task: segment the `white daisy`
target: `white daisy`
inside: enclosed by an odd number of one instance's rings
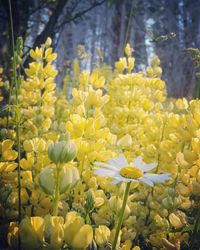
[[[171,174],[157,174],[147,173],[147,171],[151,170],[156,167],[157,163],[148,164],[144,163],[142,157],[140,156],[136,158],[134,162],[128,163],[128,162],[123,154],[119,154],[119,158],[112,158],[108,160],[108,163],[99,162],[95,162],[95,166],[100,166],[102,167],[95,167],[93,172],[97,175],[104,177],[109,177],[113,178],[113,184],[117,184],[121,182],[143,182],[151,186],[152,186],[156,183],[162,183],[169,179],[170,175]]]

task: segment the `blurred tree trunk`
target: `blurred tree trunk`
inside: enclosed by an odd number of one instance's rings
[[[2,31],[0,37],[0,64],[3,66],[5,74],[8,75],[9,70],[10,66],[10,60],[12,53],[11,39],[10,32],[11,28],[10,23],[10,17],[8,0],[1,0],[0,5],[0,15],[1,13],[0,22],[0,30]],[[15,41],[18,36],[21,36],[24,40],[26,32],[28,28],[29,10],[30,7],[32,6],[33,2],[32,0],[28,1],[24,0],[13,0],[11,1],[11,5],[13,16],[13,21],[14,37]]]
[[[124,53],[123,48],[124,50],[124,45],[126,34],[127,18],[126,7],[126,3],[124,2],[122,3],[121,4],[121,8],[120,25],[120,33],[119,38],[118,53],[118,57],[124,56],[123,55]]]
[[[146,26],[145,7],[145,0],[134,0],[134,5],[132,9],[133,13],[132,14],[132,24],[130,28],[130,39],[127,41],[130,41],[133,46],[134,50],[134,56],[136,60],[136,69],[141,70],[141,66],[147,65],[148,61],[147,60],[147,54],[145,40],[146,42]]]
[[[199,27],[200,17],[197,10],[199,9],[200,11],[200,1],[192,1],[184,0],[183,11],[184,34],[185,46],[185,48],[195,47],[199,48],[200,42],[197,38],[196,40],[195,37],[198,38],[198,31]],[[194,67],[191,67],[192,63],[192,62],[188,54],[186,55],[185,64],[185,68],[184,72],[185,78],[185,82],[184,86],[183,95],[188,95],[188,93],[191,97],[193,93],[195,88],[196,83],[195,80],[195,72]]]

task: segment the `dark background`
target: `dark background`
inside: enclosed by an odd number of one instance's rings
[[[175,97],[186,96],[190,98],[194,95],[197,82],[195,74],[196,70],[189,54],[188,48],[200,48],[200,0],[48,0],[12,0],[15,38],[22,35],[25,45],[24,49],[25,61],[25,65],[29,65],[26,56],[30,48],[38,46],[44,42],[49,35],[52,39],[54,48],[58,54],[56,62],[56,66],[60,72],[57,78],[57,83],[59,87],[62,83],[67,67],[67,63],[77,57],[77,46],[80,45],[84,46],[87,60],[83,60],[82,67],[91,70],[94,66],[98,48],[103,52],[105,62],[114,65],[115,60],[120,56],[123,56],[123,48],[125,43],[129,42],[135,50],[134,55],[136,59],[136,70],[144,69],[145,65],[148,65],[152,56],[156,53],[160,58],[163,71],[163,78],[167,83],[168,95]],[[0,0],[0,65],[8,71],[11,54],[11,47],[9,15],[8,0]]]

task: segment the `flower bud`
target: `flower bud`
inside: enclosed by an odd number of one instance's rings
[[[60,193],[61,194],[65,192],[71,186],[75,185],[80,178],[79,172],[77,168],[73,166],[69,166],[61,169],[59,173],[60,177],[59,189]],[[46,194],[53,195],[54,191],[55,191],[56,179],[56,171],[57,171],[55,166],[48,166],[42,170],[39,176],[39,182],[41,187]]]
[[[77,168],[73,166],[67,166],[69,167],[64,167],[61,171],[60,175],[61,175],[60,185],[59,190],[60,190],[60,194],[64,193],[69,187],[75,185],[80,178],[80,176],[79,172]]]
[[[175,197],[173,198],[169,196],[169,197],[164,198],[162,202],[162,203],[166,209],[171,209],[173,207],[178,207],[179,204],[180,206],[180,199],[179,197]]]
[[[160,64],[160,60],[158,56],[154,56],[151,61],[151,65],[154,67],[161,65]]]
[[[59,141],[69,141],[70,137],[70,134],[67,132],[68,133],[64,133],[60,135]]]
[[[2,140],[5,139],[7,139],[9,135],[9,130],[5,129],[7,128],[2,128],[0,131],[0,136]]]
[[[125,52],[126,56],[130,57],[132,53],[133,49],[131,47],[129,43],[127,43],[125,48]]]
[[[52,43],[52,39],[49,37],[48,37],[45,43],[45,47],[48,48],[50,47]]]
[[[53,195],[55,188],[56,181],[55,172],[55,167],[51,166],[47,166],[49,167],[44,168],[41,172],[39,176],[39,182],[41,187],[46,194]]]
[[[49,145],[48,150],[48,155],[49,157],[55,164],[68,162],[74,159],[77,153],[77,149],[75,145],[72,141],[60,141],[57,143]]]

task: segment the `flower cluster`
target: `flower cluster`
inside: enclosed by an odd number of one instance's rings
[[[185,245],[194,246],[198,232],[200,184],[200,102],[197,98],[188,102],[185,98],[177,99],[167,98],[165,82],[160,78],[162,71],[158,57],[152,58],[151,65],[141,72],[134,72],[135,59],[132,55],[133,50],[129,44],[125,47],[125,56],[116,61],[114,69],[100,61],[92,72],[81,70],[78,59],[73,61],[73,75],[68,71],[62,89],[56,91],[55,79],[57,72],[53,65],[56,56],[51,47],[51,40],[49,37],[43,46],[29,52],[32,60],[25,72],[27,77],[17,76],[18,86],[9,85],[10,99],[0,118],[0,219],[7,223],[7,243],[12,250],[20,247],[31,250],[38,249],[101,249],[118,249],[129,250],[170,248],[175,250],[177,245]],[[0,87],[8,88],[6,84],[0,79]],[[6,101],[0,94],[0,101]]]

